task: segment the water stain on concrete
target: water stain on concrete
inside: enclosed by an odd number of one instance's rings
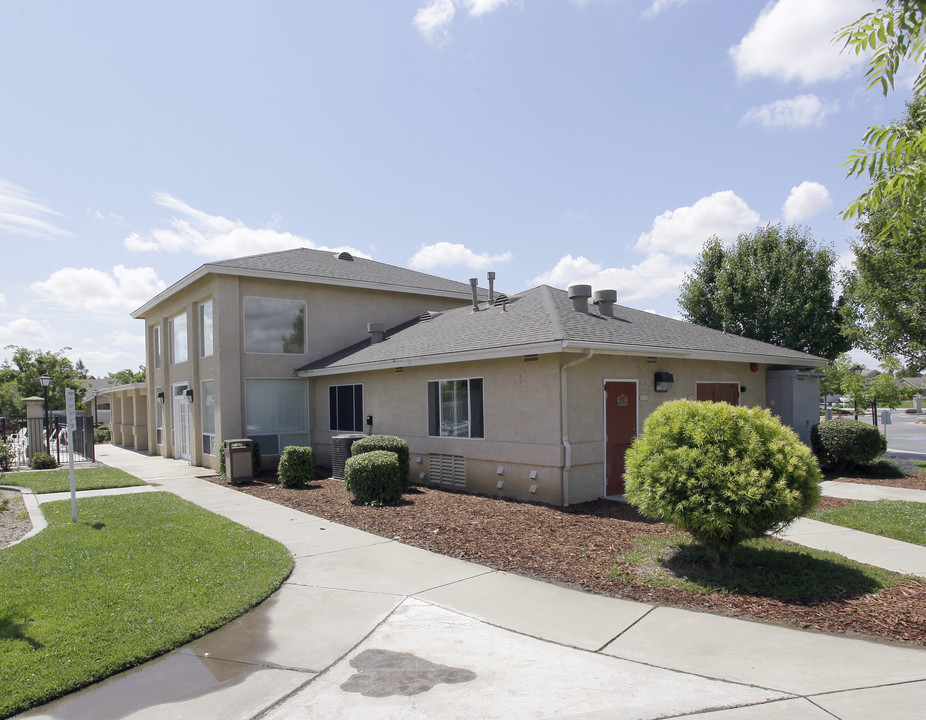
[[[386,697],[392,695],[400,695],[409,696],[429,691],[436,685],[442,683],[459,683],[473,681],[476,677],[476,672],[431,662],[409,653],[395,652],[379,649],[370,649],[362,652],[350,661],[350,665],[359,671],[339,686],[343,691],[359,693],[366,697]]]

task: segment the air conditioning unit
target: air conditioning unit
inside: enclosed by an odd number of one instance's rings
[[[332,437],[332,479],[343,479],[346,460],[351,456],[351,449],[353,442],[364,437],[366,437],[362,434],[341,434]]]

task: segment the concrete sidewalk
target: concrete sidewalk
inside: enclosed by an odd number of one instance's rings
[[[255,610],[179,650],[24,715],[29,718],[221,718],[225,720],[256,718],[620,718],[649,719],[689,716],[727,720],[794,718],[922,718],[926,699],[926,650],[898,647],[598,596],[531,580],[421,550],[308,515],[197,478],[205,469],[103,445],[98,459],[283,542],[296,557],[296,569],[280,590]]]

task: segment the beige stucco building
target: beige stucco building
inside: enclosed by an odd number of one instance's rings
[[[151,452],[216,469],[218,443],[247,436],[259,441],[265,464],[273,464],[285,445],[311,444],[320,464],[331,465],[333,436],[354,432],[394,433],[410,443],[412,481],[478,492],[566,505],[622,492],[623,454],[655,407],[671,398],[712,399],[766,407],[766,371],[824,366],[824,359],[616,305],[613,290],[593,294],[587,286],[570,287],[570,293],[543,286],[509,297],[463,284],[347,255],[302,249],[206,264],[132,313],[145,320],[147,341],[147,447]]]

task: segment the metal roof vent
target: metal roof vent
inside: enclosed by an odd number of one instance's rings
[[[478,312],[479,308],[477,294],[478,278],[470,278],[469,281],[471,287],[472,293],[473,312]]]
[[[488,285],[488,302],[491,307],[494,303],[494,282],[496,275],[492,270],[487,273]]]
[[[588,300],[592,295],[592,290],[590,285],[580,284],[568,286],[567,290],[569,299],[573,300],[573,306],[576,311],[586,313],[588,312]]]
[[[384,323],[378,322],[374,322],[372,323],[368,323],[367,330],[371,337],[371,344],[375,344],[383,341],[385,333],[385,327]]]
[[[421,314],[419,321],[422,322],[426,322],[436,318],[443,314],[441,311],[426,311]]]
[[[617,300],[617,290],[599,290],[594,293],[593,298],[593,304],[598,306],[599,314],[604,316],[613,317],[613,307]]]
[[[352,262],[354,259],[350,253],[346,251],[342,251],[335,257],[339,260],[350,261]]]
[[[509,303],[509,299],[507,295],[503,293],[499,293],[495,298],[493,307],[503,307]]]

